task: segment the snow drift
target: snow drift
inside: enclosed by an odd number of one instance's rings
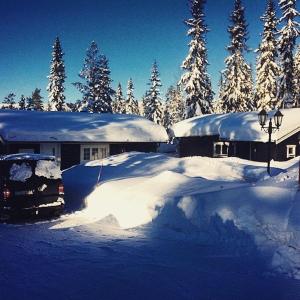
[[[256,247],[272,258],[271,263],[274,269],[300,279],[299,265],[300,257],[300,237],[296,234],[300,228],[300,222],[296,216],[300,211],[300,199],[297,193],[298,159],[282,163],[274,162],[272,171],[275,176],[270,178],[266,173],[265,165],[261,163],[251,162],[235,158],[215,159],[202,157],[184,158],[174,158],[159,154],[127,153],[100,161],[87,163],[64,172],[64,179],[78,176],[85,179],[85,183],[88,187],[84,196],[86,207],[82,212],[55,225],[53,229],[65,228],[96,223],[108,217],[113,221],[112,225],[118,224],[122,229],[138,228],[148,234],[161,234],[161,230],[170,230],[178,238],[197,240],[202,243],[223,244],[223,248],[238,252],[252,251]],[[100,185],[96,185],[101,164],[103,163],[103,174]],[[72,196],[77,193],[73,189]]]

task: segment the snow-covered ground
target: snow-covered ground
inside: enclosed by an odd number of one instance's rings
[[[297,191],[298,159],[283,163],[273,163],[272,178],[267,177],[265,164],[251,162],[235,158],[217,159],[198,157],[180,159],[160,154],[127,153],[72,168],[64,172],[67,213],[58,220],[41,222],[37,224],[0,225],[1,248],[0,293],[7,299],[220,299],[300,299],[300,293],[300,195]]]

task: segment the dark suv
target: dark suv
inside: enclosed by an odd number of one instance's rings
[[[64,189],[61,177],[61,171],[54,157],[35,154],[13,154],[0,157],[0,219],[3,221],[13,217],[24,216],[56,216],[60,215],[64,208]]]

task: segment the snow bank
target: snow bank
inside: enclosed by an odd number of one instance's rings
[[[114,114],[98,114],[82,113],[60,112],[12,111],[14,110],[0,110],[0,134],[4,140],[13,142],[22,141],[61,142],[65,141],[70,142],[78,141],[83,142],[164,142],[168,141],[168,136],[164,128],[142,117],[134,115]]]
[[[247,112],[243,113],[238,113],[220,114],[206,115],[185,120],[174,125],[171,130],[171,134],[175,137],[206,136],[218,135],[222,139],[230,141],[250,141],[267,142],[268,138],[267,134],[261,129],[258,120],[258,112]],[[276,141],[298,128],[300,131],[300,121],[299,117],[300,113],[300,108],[296,108],[294,109],[287,109],[281,110],[284,116],[282,125],[279,130],[273,136],[274,141]],[[276,110],[269,113],[271,117],[275,114]]]
[[[273,164],[276,168],[271,170],[278,176],[268,177],[265,164],[233,158],[215,159],[203,157],[183,158],[175,158],[160,154],[125,153],[121,155],[111,157],[104,160],[91,162],[65,171],[63,175],[64,179],[82,178],[88,188],[85,195],[86,208],[78,215],[53,226],[53,229],[65,228],[94,223],[107,219],[114,220],[113,227],[117,223],[122,229],[145,228],[146,232],[160,236],[162,228],[169,229],[179,236],[206,244],[222,244],[224,248],[237,253],[252,251],[257,247],[271,258],[273,268],[294,277],[300,277],[297,270],[300,252],[299,238],[295,238],[295,232],[300,232],[300,198],[296,198],[298,171],[298,158],[284,163],[277,162]],[[98,173],[103,162],[101,185],[96,185]],[[82,192],[82,186],[78,185],[78,192],[73,184],[72,197]]]

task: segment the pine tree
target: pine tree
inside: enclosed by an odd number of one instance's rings
[[[19,105],[19,110],[26,110],[26,99],[24,95],[21,95],[21,97],[18,104],[19,104],[18,107]]]
[[[181,78],[180,82],[186,95],[185,103],[185,118],[190,118],[198,115],[207,114],[212,112],[212,107],[213,93],[211,84],[211,80],[208,74],[207,69],[208,64],[206,44],[206,36],[208,29],[204,20],[205,16],[204,11],[204,6],[207,0],[191,0],[191,10],[192,18],[185,21],[186,25],[189,27],[188,34],[191,38],[191,42],[189,44],[189,52],[181,67],[186,71]]]
[[[157,62],[155,61],[153,65],[151,74],[150,83],[149,82],[150,87],[149,91],[146,93],[144,101],[144,113],[146,118],[160,125],[163,123],[163,113],[161,100],[160,95],[160,87],[162,86],[160,78],[160,74],[159,74]]]
[[[93,110],[93,112],[102,113],[112,113],[112,101],[113,103],[112,97],[115,93],[115,92],[111,87],[111,83],[112,81],[110,77],[110,71],[109,64],[108,60],[105,55],[100,55],[99,64],[99,76],[96,77],[100,80],[99,81],[96,87],[96,97],[92,104]]]
[[[132,114],[139,115],[139,110],[138,103],[135,99],[134,94],[134,87],[132,79],[130,78],[127,85],[127,97],[126,99],[125,110],[127,114]]]
[[[166,96],[166,101],[164,115],[164,126],[167,130],[168,129],[173,125],[176,123],[181,121],[184,117],[184,103],[182,98],[182,94],[178,85],[176,89],[174,86],[170,86],[168,90]]]
[[[31,99],[32,101],[32,109],[36,111],[42,111],[44,110],[43,101],[42,102],[43,97],[40,95],[41,89],[36,88],[33,92],[32,95]]]
[[[87,56],[85,60],[83,68],[79,74],[79,77],[85,80],[85,84],[78,82],[74,84],[83,95],[83,99],[82,101],[80,110],[98,113],[103,113],[112,112],[112,96],[114,95],[114,91],[110,86],[112,81],[110,77],[110,71],[107,59],[105,55],[99,53],[98,47],[96,43],[92,42],[91,46],[87,51]]]
[[[300,47],[299,45],[294,59],[294,95],[296,107],[300,107]]]
[[[295,105],[295,101],[294,96],[295,96],[294,75],[294,51],[296,43],[296,40],[300,33],[299,27],[299,23],[295,19],[299,16],[299,12],[296,9],[296,0],[280,0],[279,4],[283,15],[282,16],[279,21],[283,26],[279,32],[280,36],[278,50],[280,55],[281,67],[281,73],[279,79],[279,85],[278,96],[281,106],[287,108],[293,107]]]
[[[123,95],[122,87],[120,83],[119,83],[115,94],[115,98],[113,102],[113,112],[121,114],[126,113],[125,102]]]
[[[226,68],[222,73],[223,78],[222,81],[222,85],[220,88],[219,101],[218,106],[222,112],[230,112],[249,111],[254,109],[253,82],[251,67],[246,63],[243,52],[248,50],[246,44],[248,32],[247,31],[247,25],[245,20],[244,9],[240,0],[235,0],[234,10],[230,18],[231,24],[228,29],[231,39],[231,43],[227,48],[230,54],[230,56],[225,59]]]
[[[4,108],[10,109],[14,109],[15,101],[15,97],[17,96],[13,93],[9,93],[4,99],[3,103],[4,105],[5,103]]]
[[[262,36],[262,40],[260,44],[258,51],[257,49],[258,54],[256,70],[257,75],[256,86],[256,94],[255,96],[258,109],[272,110],[278,107],[277,90],[277,79],[279,75],[280,69],[277,63],[277,46],[276,35],[277,31],[276,27],[278,23],[276,16],[275,4],[273,0],[268,0],[266,12],[261,19],[264,23],[264,30]]]
[[[34,109],[34,103],[32,97],[26,97],[26,110],[33,111]]]
[[[53,48],[51,64],[49,79],[49,83],[47,89],[49,93],[48,97],[49,99],[49,104],[48,106],[50,111],[64,111],[66,108],[65,101],[65,97],[64,93],[65,89],[64,85],[66,77],[65,72],[65,68],[63,58],[64,55],[59,38],[57,37],[54,44]]]

